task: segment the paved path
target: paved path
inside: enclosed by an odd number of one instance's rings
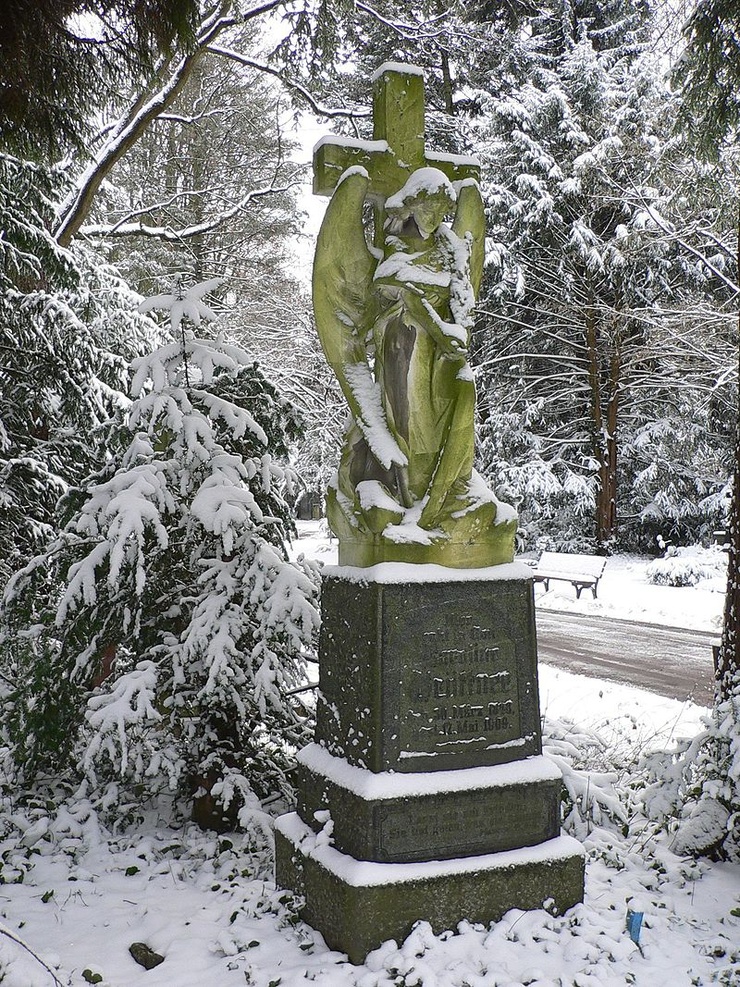
[[[640,687],[680,701],[690,699],[702,705],[710,706],[713,698],[713,669],[711,645],[718,643],[718,637],[707,633],[586,615],[539,610],[536,614],[539,659],[545,663],[578,673]]]

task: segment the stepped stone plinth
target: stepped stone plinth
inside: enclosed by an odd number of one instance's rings
[[[328,944],[358,962],[387,938],[403,939],[418,920],[429,921],[436,932],[455,928],[461,920],[490,923],[512,908],[538,908],[546,902],[562,912],[583,898],[584,855],[580,843],[560,834],[559,809],[562,781],[559,769],[541,753],[532,580],[527,567],[517,564],[451,572],[438,566],[411,566],[389,563],[367,569],[333,568],[324,577],[317,741],[299,753],[298,811],[280,818],[276,828],[277,882],[305,897],[304,918],[323,934]]]

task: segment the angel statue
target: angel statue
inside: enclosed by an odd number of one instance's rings
[[[370,247],[363,223],[363,210],[368,197],[369,175],[362,166],[346,169],[331,198],[319,235],[313,273],[314,308],[318,332],[329,363],[337,377],[351,411],[339,467],[327,497],[328,520],[339,541],[339,564],[365,566],[385,561],[430,562],[457,568],[489,566],[512,560],[516,522],[514,511],[499,502],[473,468],[475,385],[467,357],[475,301],[483,271],[484,215],[479,188],[474,178],[452,183],[440,169],[421,166],[375,211],[383,230]]]

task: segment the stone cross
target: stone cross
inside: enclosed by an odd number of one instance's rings
[[[313,168],[314,172],[313,193],[319,195],[331,195],[341,176],[351,166],[361,166],[367,170],[370,180],[368,196],[381,210],[384,201],[404,184],[412,172],[423,167],[438,167],[452,182],[469,178],[480,179],[480,167],[476,158],[433,152],[425,149],[424,136],[425,101],[422,70],[414,66],[385,62],[373,76],[373,141],[331,136],[321,139],[314,148]]]

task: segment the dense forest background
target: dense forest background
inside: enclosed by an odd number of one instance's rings
[[[89,352],[70,362],[64,343],[64,319],[36,297],[45,321],[56,323],[45,348],[55,367],[37,394],[38,374],[12,413],[4,410],[3,489],[8,491],[14,546],[33,544],[62,484],[76,477],[60,461],[73,459],[84,473],[95,425],[108,416],[103,396],[85,410],[97,380],[126,391],[116,371],[159,336],[151,321],[133,317],[134,297],[169,290],[177,277],[186,286],[218,276],[219,332],[244,345],[303,414],[305,438],[293,451],[305,488],[321,490],[332,468],[342,409],[315,349],[307,285],[296,277],[296,253],[311,253],[296,193],[307,177],[296,142],[307,112],[346,134],[368,134],[371,72],[384,60],[410,61],[426,70],[429,145],[479,156],[488,216],[488,264],[473,348],[479,383],[480,468],[519,509],[527,548],[660,550],[658,540],[707,540],[727,522],[736,400],[735,361],[737,149],[728,135],[709,160],[696,153],[702,118],[690,114],[675,76],[685,44],[679,32],[686,6],[618,0],[606,4],[560,0],[537,11],[528,3],[420,5],[412,17],[399,5],[338,4],[297,12],[285,4],[194,6],[179,43],[148,61],[113,49],[104,65],[78,66],[57,106],[42,92],[28,95],[22,113],[6,97],[3,158],[4,270],[9,287],[31,287],[22,277],[35,265],[50,298],[76,278],[81,297],[66,296],[70,317],[95,304],[95,318],[84,319]],[[13,389],[21,389],[30,348],[18,328],[4,343]],[[67,423],[87,437],[73,457],[61,455],[58,443]],[[92,277],[119,281],[83,300]],[[74,399],[64,373],[87,394]],[[42,327],[28,312],[32,335]]]
[[[284,751],[310,728],[299,690],[318,624],[316,575],[286,561],[292,507],[304,491],[322,491],[333,468],[343,417],[341,401],[317,348],[306,281],[297,275],[312,247],[301,210],[300,130],[310,118],[341,134],[369,136],[370,76],[384,60],[412,62],[426,72],[429,146],[479,157],[488,223],[487,263],[472,349],[478,383],[479,469],[520,513],[523,547],[602,552],[711,540],[716,529],[735,531],[730,498],[736,470],[739,152],[737,140],[740,39],[732,2],[671,0],[423,1],[413,7],[390,0],[220,2],[46,0],[4,11],[0,47],[0,583],[4,587],[2,654],[3,728],[10,776],[30,778],[72,763],[90,784],[184,787],[207,823],[287,785]]]

